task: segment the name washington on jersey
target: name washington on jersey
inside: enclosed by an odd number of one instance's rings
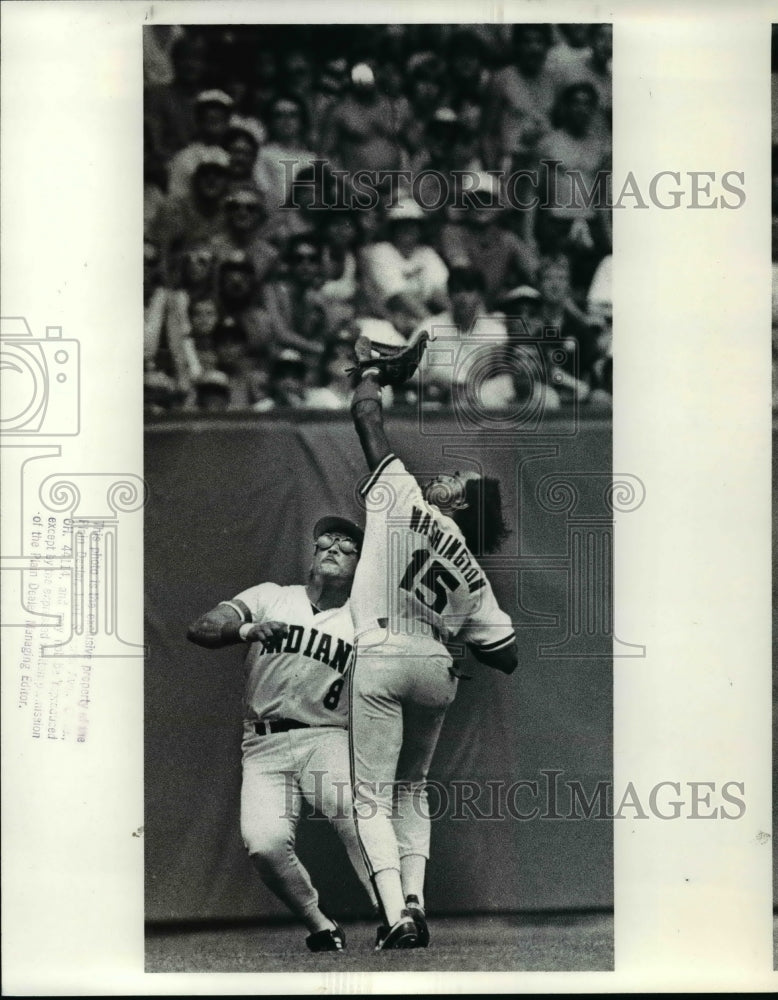
[[[413,504],[409,526],[411,530],[427,537],[429,545],[435,553],[450,561],[453,566],[460,570],[470,593],[474,593],[485,586],[486,580],[480,568],[472,559],[462,541],[450,533],[443,531],[431,516],[431,515]]]

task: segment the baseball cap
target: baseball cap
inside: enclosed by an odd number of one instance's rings
[[[278,353],[274,361],[272,367],[272,376],[277,378],[282,377],[286,374],[298,375],[302,377],[305,375],[307,368],[306,362],[301,353],[293,348],[287,348]]]
[[[434,113],[431,120],[433,124],[440,125],[456,125],[459,119],[457,113],[452,109],[448,107],[439,107]]]
[[[222,269],[232,268],[244,270],[248,272],[254,273],[254,266],[250,258],[246,252],[241,250],[234,250],[225,256],[220,265]]]
[[[266,135],[265,130],[259,121],[255,118],[236,114],[231,114],[228,125],[229,131],[235,133],[242,133],[246,135],[259,147],[265,141]]]
[[[226,206],[251,206],[264,207],[264,200],[259,190],[249,186],[240,186],[232,189],[227,195],[224,202]]]
[[[500,205],[500,198],[501,190],[498,178],[485,172],[478,172],[477,177],[476,184],[468,193],[476,198],[477,202],[482,202],[490,207],[495,207]]]
[[[416,202],[413,198],[407,197],[398,199],[393,205],[389,207],[386,213],[386,219],[391,222],[398,221],[419,221],[424,219],[425,215],[423,210]]]
[[[355,64],[351,71],[351,79],[353,84],[357,86],[368,87],[373,87],[375,84],[375,76],[371,66],[366,63],[362,62]]]
[[[195,102],[199,106],[210,104],[222,105],[226,108],[231,109],[234,105],[233,99],[224,91],[217,89],[213,89],[199,92]]]
[[[338,533],[346,536],[357,542],[361,550],[364,540],[364,531],[355,523],[348,519],[337,516],[331,515],[320,518],[316,523],[313,530],[313,538],[315,539],[326,533]]]
[[[216,146],[209,146],[204,148],[199,152],[198,157],[197,171],[207,167],[217,167],[228,170],[230,162],[228,154],[220,147]]]
[[[500,298],[500,303],[505,304],[523,300],[526,301],[539,302],[542,297],[540,292],[532,287],[527,285],[520,285],[506,292]]]

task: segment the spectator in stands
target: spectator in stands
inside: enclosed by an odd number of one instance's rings
[[[150,86],[144,93],[144,117],[148,124],[156,150],[165,161],[173,154],[183,148],[194,139],[196,131],[195,105],[197,96],[201,91],[207,63],[207,45],[200,35],[184,34],[173,42],[170,54],[174,76],[172,83]]]
[[[148,240],[144,245],[143,289],[144,305],[144,368],[149,371],[157,367],[157,355],[162,341],[166,318],[169,292],[162,281],[162,258],[159,248]]]
[[[256,363],[256,358],[263,356],[255,353],[250,346],[247,331],[240,317],[226,316],[217,326],[213,334],[217,363],[214,369],[228,376],[229,396],[227,407],[231,410],[239,410],[249,408],[249,388],[250,374]]]
[[[311,119],[312,123],[310,137],[312,149],[321,149],[321,131],[323,124],[341,100],[349,84],[349,67],[347,59],[340,55],[328,58],[323,63],[311,101]]]
[[[197,377],[215,363],[210,335],[216,322],[215,317],[207,335],[203,329],[210,307],[216,317],[214,257],[209,247],[204,245],[194,248],[183,256],[182,262],[180,287],[170,290],[168,295],[167,334],[176,375],[180,386],[186,394],[187,403],[193,402],[192,387]],[[198,317],[198,329],[193,331],[194,315]]]
[[[296,99],[300,104],[303,110],[304,127],[301,135],[304,142],[310,146],[312,138],[310,133],[312,122],[312,115],[314,104],[314,75],[311,57],[304,47],[295,47],[287,50],[282,54],[279,69],[279,84],[282,92]]]
[[[165,416],[179,404],[180,394],[174,380],[164,372],[155,369],[151,369],[145,372],[143,385],[144,419],[150,419]]]
[[[539,208],[536,230],[541,252],[548,255],[568,254],[573,266],[573,280],[577,287],[585,289],[589,285],[598,261],[611,251],[610,211],[605,206],[606,177],[609,170],[610,144],[608,137],[595,122],[594,115],[597,105],[597,93],[590,83],[577,83],[564,88],[560,94],[557,112],[558,126],[541,140],[538,147],[541,164],[539,187],[548,201]],[[573,174],[581,177],[579,184],[574,183]],[[593,200],[586,192],[595,192]]]
[[[308,121],[305,106],[298,96],[290,93],[276,97],[272,102],[269,111],[269,141],[258,154],[255,178],[257,186],[263,194],[271,222],[277,224],[276,216],[285,210],[281,208],[287,201],[294,180],[302,170],[312,166],[315,156],[304,137],[308,130]]]
[[[597,321],[602,314],[612,315],[612,256],[608,255],[602,259],[598,266],[588,290],[586,298],[586,315]]]
[[[273,360],[284,350],[297,351],[306,371],[302,396],[291,387],[289,400],[320,406],[341,405],[345,386],[339,373],[355,328],[368,327],[389,342],[402,343],[424,322],[447,316],[466,328],[471,348],[473,308],[493,340],[507,324],[504,364],[516,337],[509,306],[531,326],[545,322],[563,327],[562,342],[578,360],[578,371],[562,366],[563,388],[545,387],[544,406],[574,397],[610,403],[610,216],[589,206],[585,188],[609,170],[612,30],[611,25],[418,25],[303,27],[270,26],[180,27],[159,31],[143,56],[151,74],[145,82],[144,231],[153,274],[144,287],[146,331],[145,362],[171,381],[174,391],[166,403],[163,383],[148,386],[149,405],[163,413],[176,408],[197,406],[197,378],[215,368],[229,378],[229,408],[272,409]],[[479,173],[475,194],[423,214],[407,192],[385,182],[377,209],[313,209],[312,204],[346,206],[355,193],[347,178],[334,181],[332,167],[354,172],[401,169]],[[561,161],[548,185],[561,209],[522,211],[496,207],[501,185],[483,170],[541,169],[540,158]],[[480,381],[479,406],[532,404],[534,399],[523,375],[497,377]],[[222,408],[223,385],[198,390],[209,407]],[[452,388],[433,384],[421,403],[436,406]],[[534,193],[528,179],[512,192],[523,201]],[[449,305],[446,278],[462,267]],[[326,385],[305,388],[318,372]],[[574,171],[580,171],[583,184],[574,189]]]
[[[454,104],[466,98],[480,104],[486,96],[490,77],[486,64],[485,44],[479,34],[470,27],[460,27],[452,33],[448,41],[447,50],[447,60],[449,72],[449,98]]]
[[[411,114],[404,124],[403,141],[410,155],[417,156],[424,145],[429,124],[438,108],[446,105],[448,101],[446,67],[442,60],[432,52],[416,52],[408,61],[406,68],[408,79],[408,96],[410,104]]]
[[[453,101],[453,108],[457,116],[457,129],[451,151],[450,160],[452,170],[483,172],[482,140],[481,142],[483,106],[477,99],[464,95]]]
[[[271,332],[268,326],[266,312],[261,304],[261,295],[257,285],[253,265],[247,255],[241,251],[237,251],[220,264],[217,274],[217,304],[222,323],[229,321],[239,325],[245,333],[248,349],[253,353],[266,353],[271,349]]]
[[[415,175],[424,170],[434,170],[447,174],[453,169],[452,154],[455,142],[461,129],[456,112],[452,108],[437,108],[427,124],[424,134],[420,136],[417,147],[411,159],[411,169]]]
[[[172,83],[175,77],[171,53],[172,47],[176,40],[184,35],[184,30],[181,26],[171,25],[156,24],[145,27],[143,34],[143,83],[145,88],[150,88],[156,85],[168,85]]]
[[[167,282],[172,285],[178,283],[182,255],[192,248],[211,239],[223,226],[222,200],[227,189],[229,160],[224,150],[214,148],[206,156],[196,169],[190,183],[190,193],[183,197],[167,197],[156,216],[150,235],[162,249],[163,267]]]
[[[357,252],[361,242],[360,214],[355,211],[333,209],[315,214],[318,224],[319,244],[322,250],[322,284],[320,288],[321,301],[326,312],[328,331],[335,331],[355,316],[360,288],[357,265]]]
[[[330,340],[321,357],[318,368],[318,385],[309,390],[304,404],[309,408],[332,410],[348,410],[353,394],[353,385],[348,370],[356,365],[352,339],[345,333],[341,336]]]
[[[378,89],[388,102],[393,121],[400,123],[399,129],[401,136],[403,131],[403,123],[409,122],[412,116],[412,109],[405,91],[405,77],[403,71],[403,64],[399,55],[387,55],[387,57],[380,59],[375,67],[375,72]]]
[[[304,234],[291,239],[286,254],[287,274],[269,282],[264,289],[265,325],[269,347],[275,353],[285,348],[295,350],[308,362],[316,363],[323,352],[327,335],[326,312],[320,297],[322,255],[321,247],[316,239]]]
[[[200,376],[195,385],[197,409],[207,413],[225,412],[228,408],[230,400],[230,380],[226,373],[218,369],[211,369]]]
[[[277,406],[272,394],[272,378],[269,365],[265,360],[255,359],[253,365],[249,370],[247,377],[248,406],[253,412],[264,413],[272,411]]]
[[[557,75],[546,67],[546,59],[552,40],[551,26],[547,24],[518,24],[513,27],[514,62],[494,73],[486,103],[484,120],[485,138],[485,152],[488,168],[501,170],[509,173],[512,169],[531,166],[538,140],[550,129],[550,119],[557,88]]]
[[[187,350],[188,323],[180,311],[178,299],[180,293],[164,286],[159,249],[148,242],[144,248],[144,368],[146,372],[157,370],[164,373],[172,379],[176,389],[176,406],[186,398],[191,386],[190,370],[191,352]]]
[[[274,362],[271,371],[271,382],[274,400],[277,406],[297,408],[305,406],[307,394],[306,388],[307,366],[302,354],[290,348],[286,348],[279,353]]]
[[[434,362],[425,369],[424,382],[436,387],[438,400],[449,401],[455,392],[462,399],[475,363],[482,372],[484,359],[507,340],[507,332],[502,315],[491,313],[486,302],[486,283],[482,270],[473,267],[461,266],[450,269],[448,280],[449,307],[425,321],[424,326],[450,343],[450,351],[437,351]]]
[[[187,309],[190,302],[214,296],[216,288],[216,260],[214,252],[209,243],[192,246],[183,256],[180,277],[180,288],[187,293]]]
[[[200,369],[205,370],[215,367],[217,363],[216,350],[214,339],[215,332],[220,322],[220,318],[215,298],[204,298],[191,301],[188,310],[190,337]]]
[[[276,402],[273,398],[273,382],[268,362],[261,358],[253,358],[246,376],[246,385],[248,401],[248,408],[256,413],[268,413],[276,408]]]
[[[262,195],[253,185],[243,184],[233,188],[224,200],[224,225],[211,239],[210,244],[218,264],[239,252],[245,254],[252,264],[254,280],[260,285],[271,273],[279,261],[279,252],[265,237],[263,227],[267,220],[267,216]]]
[[[270,106],[277,95],[277,56],[275,48],[271,45],[261,42],[258,48],[249,73],[249,91],[248,104],[252,114],[265,124],[270,120]]]
[[[588,46],[592,25],[582,22],[577,23],[561,24],[554,26],[555,40],[547,55],[546,65],[548,69],[563,76],[569,68],[578,66],[585,60],[588,53]]]
[[[169,164],[169,174],[168,193],[174,197],[185,197],[191,188],[191,179],[198,165],[206,160],[214,148],[221,150],[225,144],[233,101],[224,91],[214,89],[201,92],[196,99],[196,133],[193,141],[173,156]]]
[[[554,342],[549,341],[547,352],[549,358],[560,347],[566,358],[562,363],[549,361],[549,365],[554,367],[556,376],[555,384],[563,402],[575,396],[582,402],[589,396],[589,387],[586,380],[593,357],[593,329],[582,322],[570,307],[571,298],[570,265],[564,256],[544,260],[540,274],[541,309],[540,316],[543,329],[552,329],[557,333]]]
[[[398,301],[420,320],[445,304],[448,269],[436,251],[422,242],[424,212],[412,198],[403,198],[390,207],[386,214],[386,240],[364,247],[360,256],[365,292],[373,315],[382,316],[397,308]]]
[[[167,171],[163,161],[155,147],[149,123],[144,120],[143,177],[144,183],[143,200],[144,238],[149,238],[154,228],[158,214],[165,201],[165,194],[167,186]]]
[[[521,283],[532,284],[536,277],[538,261],[533,247],[523,241],[515,234],[501,227],[500,222],[503,211],[501,204],[502,194],[498,178],[486,173],[479,175],[475,188],[463,196],[463,207],[449,210],[450,221],[443,228],[441,235],[442,256],[450,268],[470,267],[479,270],[484,277],[486,288],[486,302],[492,308],[502,292]]]
[[[562,86],[578,83],[590,83],[597,93],[596,124],[605,135],[611,131],[612,95],[612,74],[611,70],[612,50],[612,25],[607,23],[584,26],[587,30],[583,46],[575,51],[576,55],[558,64],[558,74]]]
[[[603,407],[612,406],[613,384],[612,331],[612,311],[604,308],[599,315],[599,326],[595,334],[593,348],[593,357],[586,373],[590,391],[587,401],[589,405]]]
[[[366,63],[359,63],[352,68],[350,88],[334,107],[322,130],[321,141],[322,152],[334,164],[352,174],[360,170],[378,171],[400,169],[405,161],[399,138],[404,125],[392,101],[378,90],[374,70]]]
[[[225,140],[225,148],[228,154],[230,178],[233,184],[254,184],[255,172],[258,152],[265,138],[265,131],[257,119],[233,114],[230,118],[228,131]]]
[[[499,304],[504,314],[508,337],[506,342],[494,355],[493,360],[495,375],[484,383],[479,394],[479,404],[489,408],[509,408],[519,417],[538,416],[542,413],[560,409],[561,399],[555,388],[557,375],[555,363],[559,356],[547,351],[543,340],[542,297],[538,290],[529,286],[520,286],[510,290],[502,296]],[[555,340],[553,347],[559,346]]]

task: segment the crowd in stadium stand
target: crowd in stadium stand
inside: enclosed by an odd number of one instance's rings
[[[611,216],[599,182],[609,174],[611,150],[611,25],[601,24],[463,25],[153,27],[144,32],[144,329],[145,409],[148,419],[181,412],[268,411],[285,407],[338,410],[349,406],[353,340],[361,333],[382,344],[402,345],[420,328],[432,329],[447,346],[425,359],[424,376],[394,395],[393,406],[411,403],[441,409],[474,392],[480,407],[520,408],[532,400],[555,410],[574,400],[591,407],[611,405]]]

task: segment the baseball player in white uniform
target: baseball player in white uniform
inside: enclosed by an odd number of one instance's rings
[[[295,851],[295,836],[303,798],[332,821],[375,907],[375,897],[358,847],[352,812],[347,732],[348,715],[346,681],[355,657],[353,624],[348,602],[363,540],[363,530],[346,518],[325,517],[314,528],[315,552],[307,585],[281,586],[266,581],[218,604],[189,628],[188,639],[202,646],[213,648],[247,642],[240,829],[251,860],[264,882],[311,931],[305,942],[311,951],[341,951],[345,946],[344,930],[321,911],[317,893]]]
[[[472,473],[439,476],[422,489],[391,450],[384,431],[378,373],[369,368],[363,372],[353,398],[352,415],[371,474],[361,489],[367,512],[364,543],[350,602],[354,620],[357,655],[351,675],[349,739],[356,824],[360,846],[378,897],[384,921],[378,932],[376,950],[428,946],[429,934],[424,912],[424,881],[430,838],[425,783],[446,711],[455,696],[458,681],[445,643],[459,636],[479,660],[508,674],[517,667],[517,645],[510,617],[499,608],[490,585],[473,553],[493,553],[508,533],[502,519],[499,483]]]

